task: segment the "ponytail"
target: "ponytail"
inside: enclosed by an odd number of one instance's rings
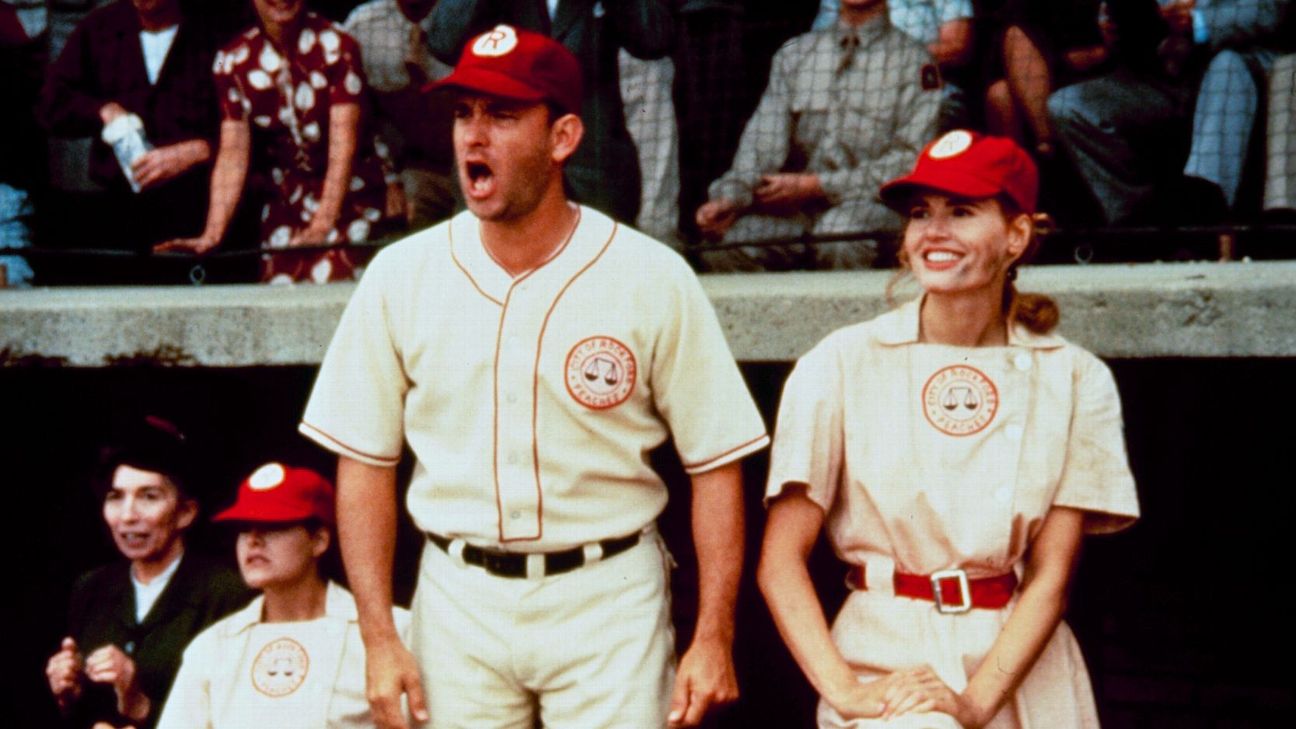
[[[1032,224],[1031,238],[1024,253],[1008,270],[1004,293],[1004,308],[1008,313],[1008,321],[1019,323],[1035,334],[1048,334],[1058,325],[1060,318],[1060,311],[1054,299],[1047,295],[1033,292],[1023,293],[1018,292],[1015,283],[1018,265],[1034,256],[1040,246],[1040,240],[1052,230],[1052,219],[1045,213],[1031,214]]]

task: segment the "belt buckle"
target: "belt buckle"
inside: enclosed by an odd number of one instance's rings
[[[972,601],[967,574],[964,570],[956,568],[934,572],[930,575],[930,579],[933,591],[933,597],[937,612],[944,614],[958,614],[968,612],[972,607]],[[943,599],[942,582],[951,579],[957,580],[960,596],[960,603],[956,605],[950,604]]]

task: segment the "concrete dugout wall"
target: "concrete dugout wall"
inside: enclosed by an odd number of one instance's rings
[[[1068,618],[1081,639],[1106,727],[1265,727],[1285,724],[1296,706],[1291,611],[1283,599],[1292,507],[1290,395],[1296,359],[1296,263],[1042,267],[1024,272],[1020,288],[1052,293],[1063,307],[1062,333],[1106,358],[1116,376],[1124,404],[1130,458],[1139,483],[1144,520],[1126,533],[1087,542]],[[238,476],[270,454],[328,466],[292,429],[350,286],[281,288],[245,287],[0,291],[0,400],[8,427],[0,449],[12,518],[3,543],[16,589],[5,605],[6,645],[15,677],[4,688],[15,726],[48,726],[52,717],[41,670],[59,637],[68,588],[75,575],[115,554],[84,485],[115,410],[158,402],[189,413],[213,458],[211,482],[227,493]],[[886,272],[702,277],[765,417],[772,418],[789,362],[829,331],[885,310]],[[710,725],[727,727],[810,727],[815,698],[782,647],[750,579],[764,518],[758,501],[766,463],[760,455],[748,463],[749,528],[737,654],[744,699]],[[667,453],[660,464],[677,490],[661,523],[681,565],[675,581],[676,612],[685,638],[695,607],[686,490]],[[822,548],[813,559],[815,579],[830,610],[844,597],[840,565]],[[416,560],[420,539],[408,526],[401,540],[401,564]],[[220,551],[224,537],[208,532],[201,538]]]

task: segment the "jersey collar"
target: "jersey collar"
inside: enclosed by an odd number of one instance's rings
[[[900,345],[918,343],[920,330],[919,314],[923,297],[922,295],[880,316],[877,321],[878,329],[877,340],[886,345]],[[1048,349],[1062,347],[1065,342],[1061,337],[1053,333],[1045,334],[1034,333],[1018,322],[1013,322],[1008,331],[1008,346],[1021,347],[1036,349]]]

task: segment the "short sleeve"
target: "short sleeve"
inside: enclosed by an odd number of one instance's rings
[[[771,461],[765,496],[766,504],[783,494],[788,485],[804,484],[808,487],[807,496],[827,512],[835,500],[842,465],[843,433],[839,365],[834,349],[821,344],[799,360],[785,384],[780,403],[771,455]]]
[[[769,441],[764,424],[741,375],[710,302],[694,274],[680,262],[677,295],[672,298],[678,308],[658,336],[652,364],[651,379],[655,406],[668,424],[686,472],[692,475],[706,472],[740,459],[766,446]]]
[[[299,428],[302,434],[335,453],[375,466],[395,466],[399,461],[404,436],[403,405],[408,383],[396,339],[393,335],[388,307],[392,281],[384,273],[381,256],[369,268],[346,307],[322,363]]]
[[[243,85],[235,59],[250,55],[245,42],[241,42],[236,48],[220,51],[216,55],[213,67],[213,76],[222,120],[239,121],[245,120],[250,112],[250,103]]]
[[[335,26],[331,26],[320,32],[319,41],[324,50],[325,75],[329,83],[330,104],[360,104],[366,87],[359,44],[350,36]]]
[[[1052,504],[1087,511],[1085,529],[1086,533],[1108,533],[1118,531],[1131,525],[1140,515],[1133,476],[1129,468],[1124,439],[1120,399],[1110,371],[1097,357],[1085,356],[1077,369],[1075,384],[1076,407],[1071,425],[1068,446],[1060,484]]]

